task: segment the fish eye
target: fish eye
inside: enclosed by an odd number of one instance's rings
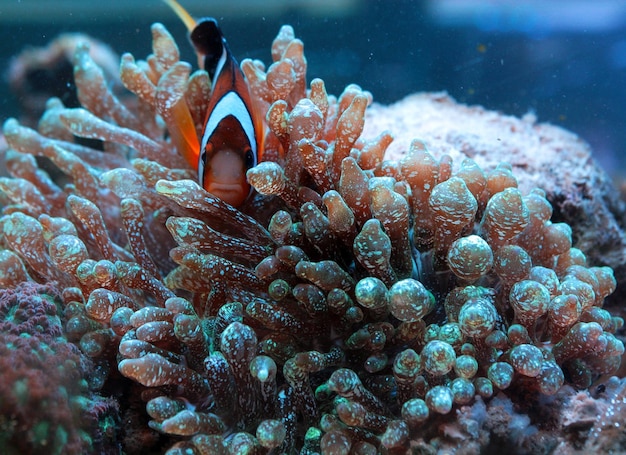
[[[255,158],[253,153],[251,149],[248,148],[245,152],[244,159],[245,169],[249,169],[255,166]]]

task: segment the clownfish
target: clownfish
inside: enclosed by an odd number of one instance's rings
[[[212,85],[202,136],[197,152],[182,151],[192,166],[197,167],[199,182],[205,190],[234,206],[240,206],[250,194],[251,188],[246,178],[246,172],[259,161],[263,151],[263,128],[262,119],[253,102],[242,71],[230,50],[215,18],[203,18],[196,21],[174,0],[164,0],[176,13],[188,28],[190,39],[197,53],[201,67],[208,72]],[[182,132],[186,136],[195,135],[195,131]],[[188,124],[187,128],[194,127]]]

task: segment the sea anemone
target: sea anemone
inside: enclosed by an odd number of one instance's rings
[[[322,79],[307,81],[303,45],[289,26],[282,27],[272,46],[272,65],[246,59],[241,64],[252,94],[267,120],[265,161],[248,171],[248,180],[256,192],[242,207],[234,208],[204,190],[175,148],[181,118],[190,118],[200,136],[211,85],[207,73],[179,60],[177,44],[161,24],[153,25],[153,53],[143,62],[124,54],[121,64],[121,81],[137,98],[120,100],[111,90],[85,44],[77,47],[74,57],[74,75],[82,108],[65,108],[58,99],[50,100],[37,132],[9,119],[3,129],[8,145],[7,168],[12,177],[0,179],[4,204],[1,221],[0,284],[12,288],[24,281],[55,283],[63,297],[66,336],[97,364],[100,384],[118,398],[125,418],[125,451],[145,453],[167,444],[169,454],[236,453],[404,453],[411,448],[427,452],[466,445],[470,452],[490,443],[484,435],[488,412],[509,407],[515,395],[542,403],[571,386],[584,389],[618,369],[625,347],[614,335],[624,322],[601,307],[617,285],[611,268],[588,265],[584,252],[572,246],[571,227],[551,221],[552,207],[541,188],[523,194],[508,163],[485,171],[469,158],[454,164],[447,154],[437,158],[417,139],[400,161],[384,160],[392,136],[388,131],[369,141],[361,137],[371,94],[352,84],[337,98],[327,94]],[[69,180],[57,182],[39,168],[35,157],[47,157]],[[76,144],[74,136],[98,140],[99,149]],[[509,418],[529,423],[511,410]]]

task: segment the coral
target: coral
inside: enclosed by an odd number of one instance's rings
[[[15,453],[50,454],[115,453],[119,450],[116,433],[117,406],[114,400],[99,397],[88,390],[88,380],[92,364],[78,349],[63,338],[62,321],[60,312],[61,300],[57,290],[53,286],[24,282],[15,288],[0,290],[0,368],[3,373],[0,383],[0,445],[3,453],[11,454]]]
[[[626,399],[624,379],[618,379],[614,377],[597,390],[594,397],[587,391],[582,391],[572,396],[564,410],[561,420],[562,425],[572,437],[570,441],[563,441],[554,453],[607,453],[623,451],[624,443],[624,434],[623,430]],[[587,436],[584,440],[580,435]]]
[[[585,389],[618,370],[625,347],[615,335],[624,323],[602,307],[617,285],[611,268],[589,265],[584,253],[573,246],[570,226],[551,221],[552,207],[542,189],[521,190],[509,164],[483,169],[470,159],[455,162],[447,155],[434,156],[423,142],[414,140],[400,161],[383,159],[393,137],[388,131],[368,140],[361,136],[372,95],[355,85],[348,86],[338,98],[327,94],[322,80],[314,79],[307,88],[303,44],[284,26],[272,45],[273,63],[266,69],[260,61],[241,62],[252,94],[267,120],[265,160],[247,173],[255,195],[238,210],[203,190],[176,150],[182,139],[179,122],[192,122],[200,135],[209,85],[207,74],[179,60],[177,45],[163,26],[153,25],[153,53],[143,62],[127,54],[122,57],[121,81],[137,98],[130,104],[115,96],[85,45],[76,46],[74,72],[81,108],[65,108],[58,99],[49,101],[38,132],[9,119],[5,124],[9,178],[0,179],[5,204],[1,221],[0,279],[5,287],[16,288],[24,281],[53,282],[63,290],[64,334],[99,366],[94,379],[102,390],[117,390],[126,424],[123,445],[131,453],[155,451],[163,443],[170,453],[363,453],[449,450],[474,454],[496,441],[523,441],[521,452],[536,453],[549,425],[533,415],[532,403],[558,402],[569,386]],[[55,181],[38,168],[33,156],[47,156],[69,181]],[[100,149],[74,143],[70,135],[99,141]],[[555,437],[544,439],[544,449],[558,445]]]
[[[44,110],[47,99],[51,97],[60,97],[65,105],[73,107],[79,107],[74,81],[72,61],[76,46],[80,43],[88,42],[94,59],[103,70],[111,82],[115,84],[115,90],[121,89],[121,85],[115,76],[117,72],[119,58],[108,46],[83,33],[67,33],[59,36],[50,42],[47,46],[40,48],[28,48],[12,59],[8,71],[8,81],[15,96],[20,105],[23,122],[29,125],[36,125]]]
[[[460,407],[456,421],[444,423],[442,436],[431,442],[441,450],[448,450],[466,454],[485,453],[496,453],[506,449],[511,453],[564,455],[594,453],[623,453],[624,441],[623,431],[624,413],[624,380],[613,377],[596,390],[576,391],[566,385],[554,395],[541,397],[534,406],[533,413],[542,414],[541,421],[534,416],[521,413],[522,406],[502,393],[488,401],[478,398],[470,405]],[[457,449],[461,442],[463,449]]]
[[[387,147],[384,158],[397,161],[403,157],[416,137],[428,145],[428,151],[436,157],[447,154],[458,164],[468,157],[484,170],[495,169],[502,160],[510,163],[521,193],[526,194],[539,185],[546,193],[546,197],[551,204],[552,220],[569,224],[572,229],[572,240],[576,247],[584,251],[589,263],[612,267],[619,286],[606,302],[617,312],[626,293],[626,232],[626,206],[608,175],[597,163],[593,152],[583,139],[574,133],[547,123],[539,123],[534,115],[528,114],[519,118],[488,110],[478,105],[469,106],[458,103],[445,93],[413,93],[389,106],[373,103],[366,111],[366,119],[362,136],[365,140],[377,137],[389,130],[393,131],[394,140]]]

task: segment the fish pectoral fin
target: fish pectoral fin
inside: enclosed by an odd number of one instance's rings
[[[193,169],[197,169],[198,163],[200,146],[197,135],[195,125],[186,102],[182,97],[170,110],[170,119],[168,125],[171,141],[178,151],[185,159]]]
[[[155,96],[155,107],[163,119],[167,127],[172,143],[193,169],[197,169],[197,160],[199,152],[199,143],[194,122],[185,98],[185,90],[191,69],[190,65],[179,61],[162,75],[157,86]]]

